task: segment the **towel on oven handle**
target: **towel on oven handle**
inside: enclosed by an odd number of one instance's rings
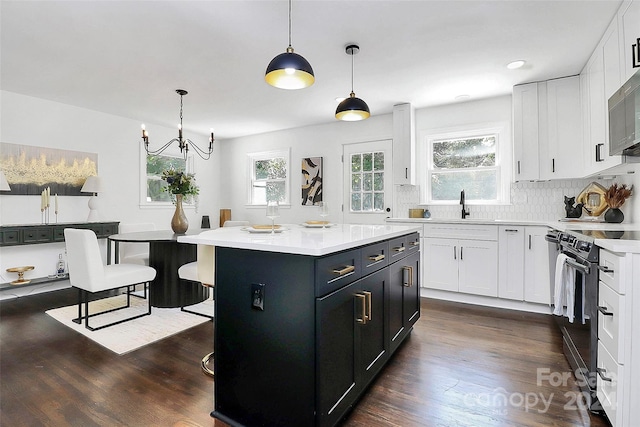
[[[585,324],[584,296],[585,290],[585,283],[584,276],[581,274],[581,284],[580,303],[579,313],[575,313],[576,283],[576,270],[567,261],[570,257],[565,254],[560,253],[556,259],[554,300],[555,304],[553,315],[566,316],[571,324],[574,322],[576,316],[578,316],[582,323]]]

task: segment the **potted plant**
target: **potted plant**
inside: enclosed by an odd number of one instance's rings
[[[627,188],[626,183],[619,186],[616,182],[608,188],[604,195],[604,198],[609,207],[604,216],[605,221],[611,223],[621,223],[624,219],[624,215],[620,208],[624,203],[624,201],[632,195],[633,186]]]
[[[172,218],[171,225],[172,230],[177,234],[184,234],[188,228],[188,221],[184,212],[182,204],[184,198],[188,201],[196,197],[199,193],[199,189],[195,182],[195,178],[194,174],[190,174],[180,171],[170,169],[162,171],[162,179],[167,182],[167,186],[162,190],[169,192],[176,206],[175,212]]]

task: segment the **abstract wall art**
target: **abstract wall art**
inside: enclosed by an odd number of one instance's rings
[[[87,177],[97,175],[98,157],[97,153],[89,153],[0,142],[0,168],[4,173],[12,191],[2,194],[11,195],[40,195],[44,187],[49,187],[52,194],[68,196],[87,196],[80,191]]]
[[[323,188],[322,184],[323,176],[322,170],[323,164],[323,157],[310,157],[302,159],[302,206],[317,206],[323,199]]]

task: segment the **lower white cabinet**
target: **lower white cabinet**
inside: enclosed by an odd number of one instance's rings
[[[640,416],[640,334],[640,317],[639,313],[640,303],[640,254],[612,252],[601,248],[599,266],[598,329],[597,380],[597,397],[613,427],[636,425]]]
[[[496,240],[483,240],[430,237],[434,235],[448,234],[453,237],[457,235],[484,236],[490,236],[495,235],[495,226],[482,226],[467,228],[463,225],[447,230],[443,227],[431,230],[425,226],[423,245],[423,286],[427,288],[480,295],[498,297],[497,269],[498,261],[498,244]]]
[[[502,298],[535,303],[550,304],[551,294],[549,271],[549,265],[548,244],[545,239],[548,229],[540,226],[499,226],[499,279],[498,296]]]

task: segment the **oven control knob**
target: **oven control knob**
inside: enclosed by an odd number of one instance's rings
[[[591,248],[591,244],[588,242],[580,241],[582,242],[577,242],[579,243],[577,249],[581,251],[588,252],[589,252]]]

